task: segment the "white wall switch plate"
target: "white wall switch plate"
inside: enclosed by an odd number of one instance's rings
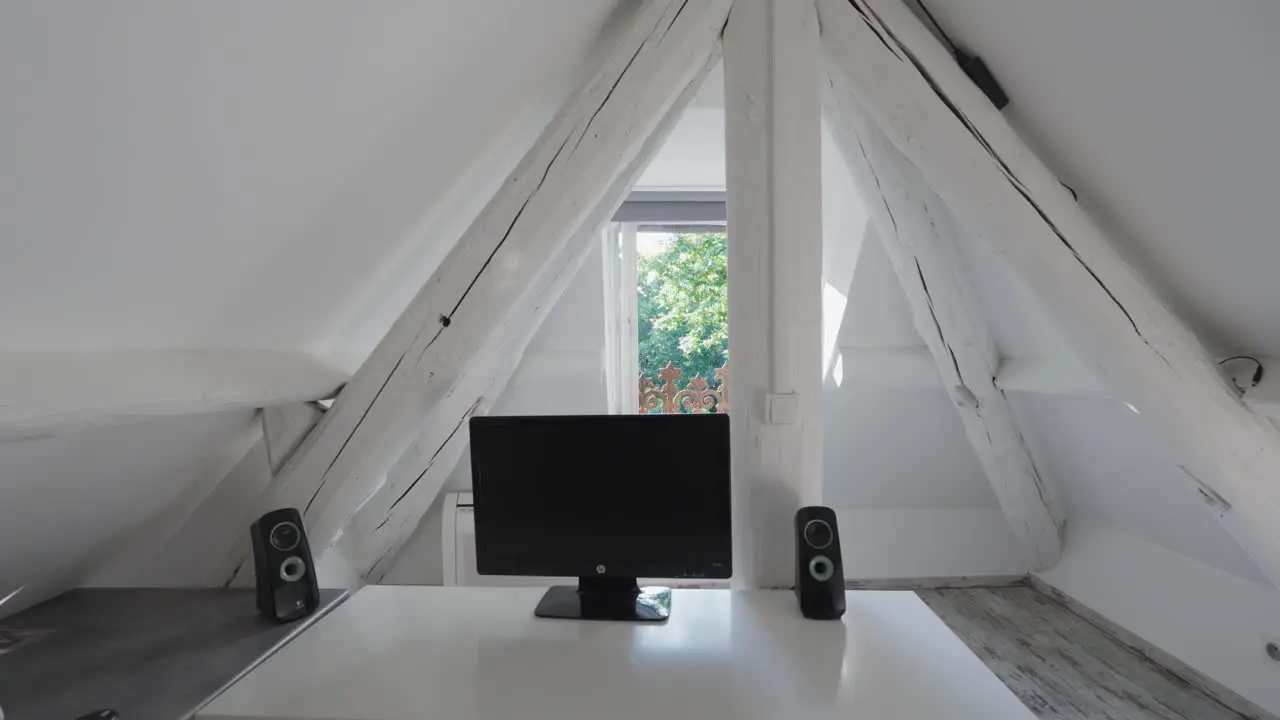
[[[790,425],[798,423],[800,399],[798,394],[793,393],[767,395],[767,416],[769,424],[778,425]]]

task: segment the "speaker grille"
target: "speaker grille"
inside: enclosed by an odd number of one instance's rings
[[[286,582],[295,582],[303,578],[306,573],[306,563],[299,556],[290,556],[280,563],[279,573],[282,580]]]
[[[808,565],[808,572],[813,579],[819,582],[825,582],[831,579],[834,574],[834,564],[831,559],[823,555],[816,555],[810,561]]]

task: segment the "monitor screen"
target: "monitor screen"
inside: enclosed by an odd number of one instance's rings
[[[729,417],[709,414],[524,417],[477,417],[469,421],[478,573],[490,575],[692,578],[729,578],[731,573],[731,531]]]

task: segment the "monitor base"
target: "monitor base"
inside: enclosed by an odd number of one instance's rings
[[[579,577],[579,586],[555,586],[548,589],[535,609],[535,617],[551,618],[635,622],[661,622],[669,619],[672,593],[669,588],[659,587],[639,588],[636,578],[607,578]]]

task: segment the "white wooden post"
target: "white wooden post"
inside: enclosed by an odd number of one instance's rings
[[[966,270],[956,252],[957,233],[948,208],[874,123],[868,123],[844,83],[832,80],[823,95],[828,117],[837,144],[849,164],[863,197],[868,200],[879,236],[910,305],[916,328],[931,352],[945,391],[950,395],[976,455],[984,469],[998,501],[1033,570],[1042,571],[1053,567],[1061,557],[1064,513],[1048,478],[1038,467],[1016,422],[1004,392],[997,384],[999,353]]]
[[[373,490],[419,432],[423,416],[441,400],[511,307],[599,205],[619,174],[629,169],[642,146],[692,79],[701,74],[717,46],[731,0],[648,0],[634,10],[624,34],[594,76],[573,95],[336,400],[335,404],[281,474],[263,507],[293,506],[301,508],[314,543],[322,546],[330,542],[356,504]],[[243,565],[243,550],[232,560]]]
[[[1165,434],[1192,489],[1276,586],[1280,586],[1280,438],[1275,426],[1246,407],[1199,342],[1116,251],[1109,240],[965,74],[946,50],[900,0],[818,0],[824,46],[834,78],[842,77],[862,107],[967,226],[977,233],[1043,300],[1081,356],[1117,398],[1131,404]]]
[[[735,545],[735,586],[790,587],[794,581],[792,516],[798,507],[821,500],[822,478],[821,338],[822,236],[821,225],[820,72],[817,18],[811,1],[736,0],[725,30],[725,64],[729,333],[732,372],[730,378]]]

